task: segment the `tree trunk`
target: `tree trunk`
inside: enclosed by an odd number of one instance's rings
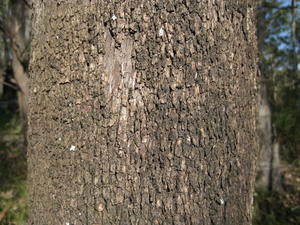
[[[1,64],[0,62],[0,98],[1,100],[4,90],[4,83],[5,79],[3,78],[5,78],[4,75],[5,73],[4,68]]]
[[[8,44],[6,38],[7,37],[3,34],[1,34],[0,41],[0,52],[1,50],[0,57],[0,100],[4,94],[4,88],[5,84],[7,85],[5,81],[5,77],[7,70],[6,72],[8,65]]]
[[[298,70],[298,63],[297,44],[297,14],[296,10],[297,8],[297,4],[295,0],[291,0],[291,41],[291,66],[292,64],[291,78],[293,82],[293,88],[295,88],[295,86],[294,85],[298,78],[297,74]]]
[[[27,128],[27,115],[28,109],[29,87],[29,80],[28,73],[27,69],[29,61],[29,52],[30,36],[27,34],[30,33],[30,9],[25,5],[25,1],[17,0],[11,0],[11,6],[9,20],[7,26],[10,40],[10,44],[12,61],[12,68],[15,80],[19,88],[18,93],[18,100],[20,115],[22,122],[24,137],[24,146],[25,152],[27,149],[27,142],[26,138]]]
[[[259,107],[258,122],[259,140],[260,152],[259,156],[258,179],[257,185],[261,188],[267,190],[271,189],[272,185],[272,152],[273,147],[272,140],[272,131],[271,112],[267,97],[266,84],[264,80],[261,85],[261,90],[259,94]]]
[[[272,148],[272,185],[271,189],[275,191],[282,191],[282,178],[281,180],[282,175],[280,171],[280,164],[279,143],[277,139],[274,139],[273,145]]]
[[[29,26],[28,22],[29,18],[29,10],[25,5],[24,1],[18,0],[13,0],[12,3],[11,10],[12,12],[10,18],[9,29],[12,52],[12,68],[14,73],[14,77],[18,86],[19,86],[20,90],[18,93],[18,98],[21,116],[24,122],[25,129],[26,131],[27,117],[27,105],[29,92],[28,75],[25,66],[28,62],[29,56],[28,57],[29,49],[29,38],[27,34],[28,32]]]
[[[48,1],[34,0],[33,35],[31,61],[31,83],[29,105],[29,177],[31,201],[30,224],[39,225],[67,224],[112,225],[121,224],[140,225],[151,224],[179,225],[194,224],[251,225],[252,199],[255,177],[255,163],[257,150],[256,121],[256,82],[257,70],[254,5],[248,1],[225,0],[183,1],[179,0],[159,1],[103,1],[99,0],[81,1]]]
[[[272,126],[272,116],[271,107],[268,96],[268,75],[265,66],[264,62],[265,46],[265,41],[268,30],[268,25],[266,19],[267,10],[263,8],[258,15],[257,34],[258,32],[258,48],[260,52],[260,71],[262,74],[260,82],[259,100],[258,121],[259,145],[260,152],[259,156],[259,160],[257,174],[258,174],[257,185],[260,188],[266,191],[273,190],[280,190],[281,188],[280,180],[281,180],[280,168],[279,151],[278,152],[279,146],[276,134],[275,136],[276,131],[274,126]],[[271,96],[275,99],[277,97]],[[261,0],[259,4],[262,4]]]

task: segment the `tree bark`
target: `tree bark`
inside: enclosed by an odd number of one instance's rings
[[[252,1],[221,0],[185,1],[178,0],[160,1],[103,1],[99,0],[81,1],[48,1],[34,0],[33,35],[30,70],[29,131],[29,180],[31,197],[29,223],[33,225],[73,224],[106,225],[126,224],[135,225],[156,224],[175,225],[197,224],[210,225],[214,224],[231,225],[251,224],[252,196],[255,179],[255,163],[257,152],[256,119],[257,109],[256,100],[257,58],[254,13],[255,7]]]

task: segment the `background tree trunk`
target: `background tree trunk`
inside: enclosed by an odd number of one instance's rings
[[[265,189],[263,190],[268,190],[272,188],[272,152],[273,147],[272,138],[272,131],[271,112],[267,97],[266,84],[264,80],[261,85],[259,100],[259,110],[258,125],[260,150],[259,159],[258,175],[258,179],[257,183],[259,187]]]
[[[4,84],[5,78],[4,80],[5,76],[4,78],[5,71],[4,70],[5,67],[1,65],[1,62],[0,65],[0,100],[3,94],[4,88]]]
[[[260,85],[259,98],[258,128],[259,136],[259,146],[260,152],[259,157],[259,161],[257,173],[258,175],[257,186],[265,191],[276,190],[281,190],[282,186],[281,185],[280,160],[279,151],[279,145],[278,138],[276,134],[276,128],[272,120],[272,112],[275,111],[271,109],[270,99],[276,100],[276,91],[273,92],[273,96],[269,96],[271,91],[270,90],[270,78],[268,77],[268,73],[266,63],[264,58],[266,49],[265,43],[266,37],[268,35],[268,22],[266,18],[267,16],[268,8],[264,8],[265,6],[265,2],[259,0],[261,7],[258,16],[257,32],[258,34],[258,48],[260,52],[260,72],[262,73]],[[275,73],[270,76],[275,80]],[[274,70],[272,64],[268,69]]]
[[[28,34],[30,27],[28,20],[30,20],[29,12],[29,8],[25,5],[24,1],[16,0],[12,0],[11,18],[10,25],[9,23],[10,28],[9,32],[11,37],[11,41],[12,67],[15,79],[17,84],[20,89],[18,96],[19,105],[22,119],[24,120],[24,125],[27,124],[27,110],[29,90],[28,75],[25,66],[29,60],[29,46],[30,38]]]
[[[256,84],[257,66],[254,12],[255,6],[249,1],[223,0],[185,1],[176,0],[164,1],[103,1],[98,0],[84,1],[48,1],[34,0],[33,36],[31,62],[31,83],[29,107],[29,177],[31,201],[30,224],[38,225],[43,224],[100,224],[104,225],[129,224],[165,224],[242,225],[251,224],[252,198],[255,176],[254,170],[257,149],[256,124]]]

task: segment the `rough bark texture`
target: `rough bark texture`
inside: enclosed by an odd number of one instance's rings
[[[198,224],[241,225],[251,224],[252,198],[256,152],[256,76],[257,72],[254,9],[252,1],[221,0],[217,1],[208,0],[194,1],[183,0],[155,1],[104,1],[98,0],[82,1],[64,0],[48,1],[34,0],[34,6],[29,123],[29,172],[31,201],[30,224],[39,225],[44,224],[135,225],[156,224],[175,225]]]

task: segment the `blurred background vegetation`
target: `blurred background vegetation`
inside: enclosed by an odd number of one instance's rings
[[[261,90],[259,94],[259,125],[261,154],[258,165],[257,186],[254,198],[255,202],[254,225],[300,225],[300,219],[300,75],[299,71],[300,35],[299,0],[263,0],[257,10],[258,44],[260,54]],[[26,164],[26,125],[28,86],[28,68],[30,44],[30,0],[0,0],[0,225],[24,225],[27,217]]]
[[[255,210],[254,225],[300,225],[300,76],[299,71],[300,35],[299,0],[263,0],[257,11],[258,44],[260,56],[261,85],[259,115],[259,132],[261,152],[257,180],[257,189],[255,195]]]
[[[0,225],[18,225],[25,224],[27,213],[27,205],[26,176],[27,172],[26,159],[26,122],[28,87],[28,77],[27,73],[29,57],[30,39],[30,3],[22,0],[0,0]]]

